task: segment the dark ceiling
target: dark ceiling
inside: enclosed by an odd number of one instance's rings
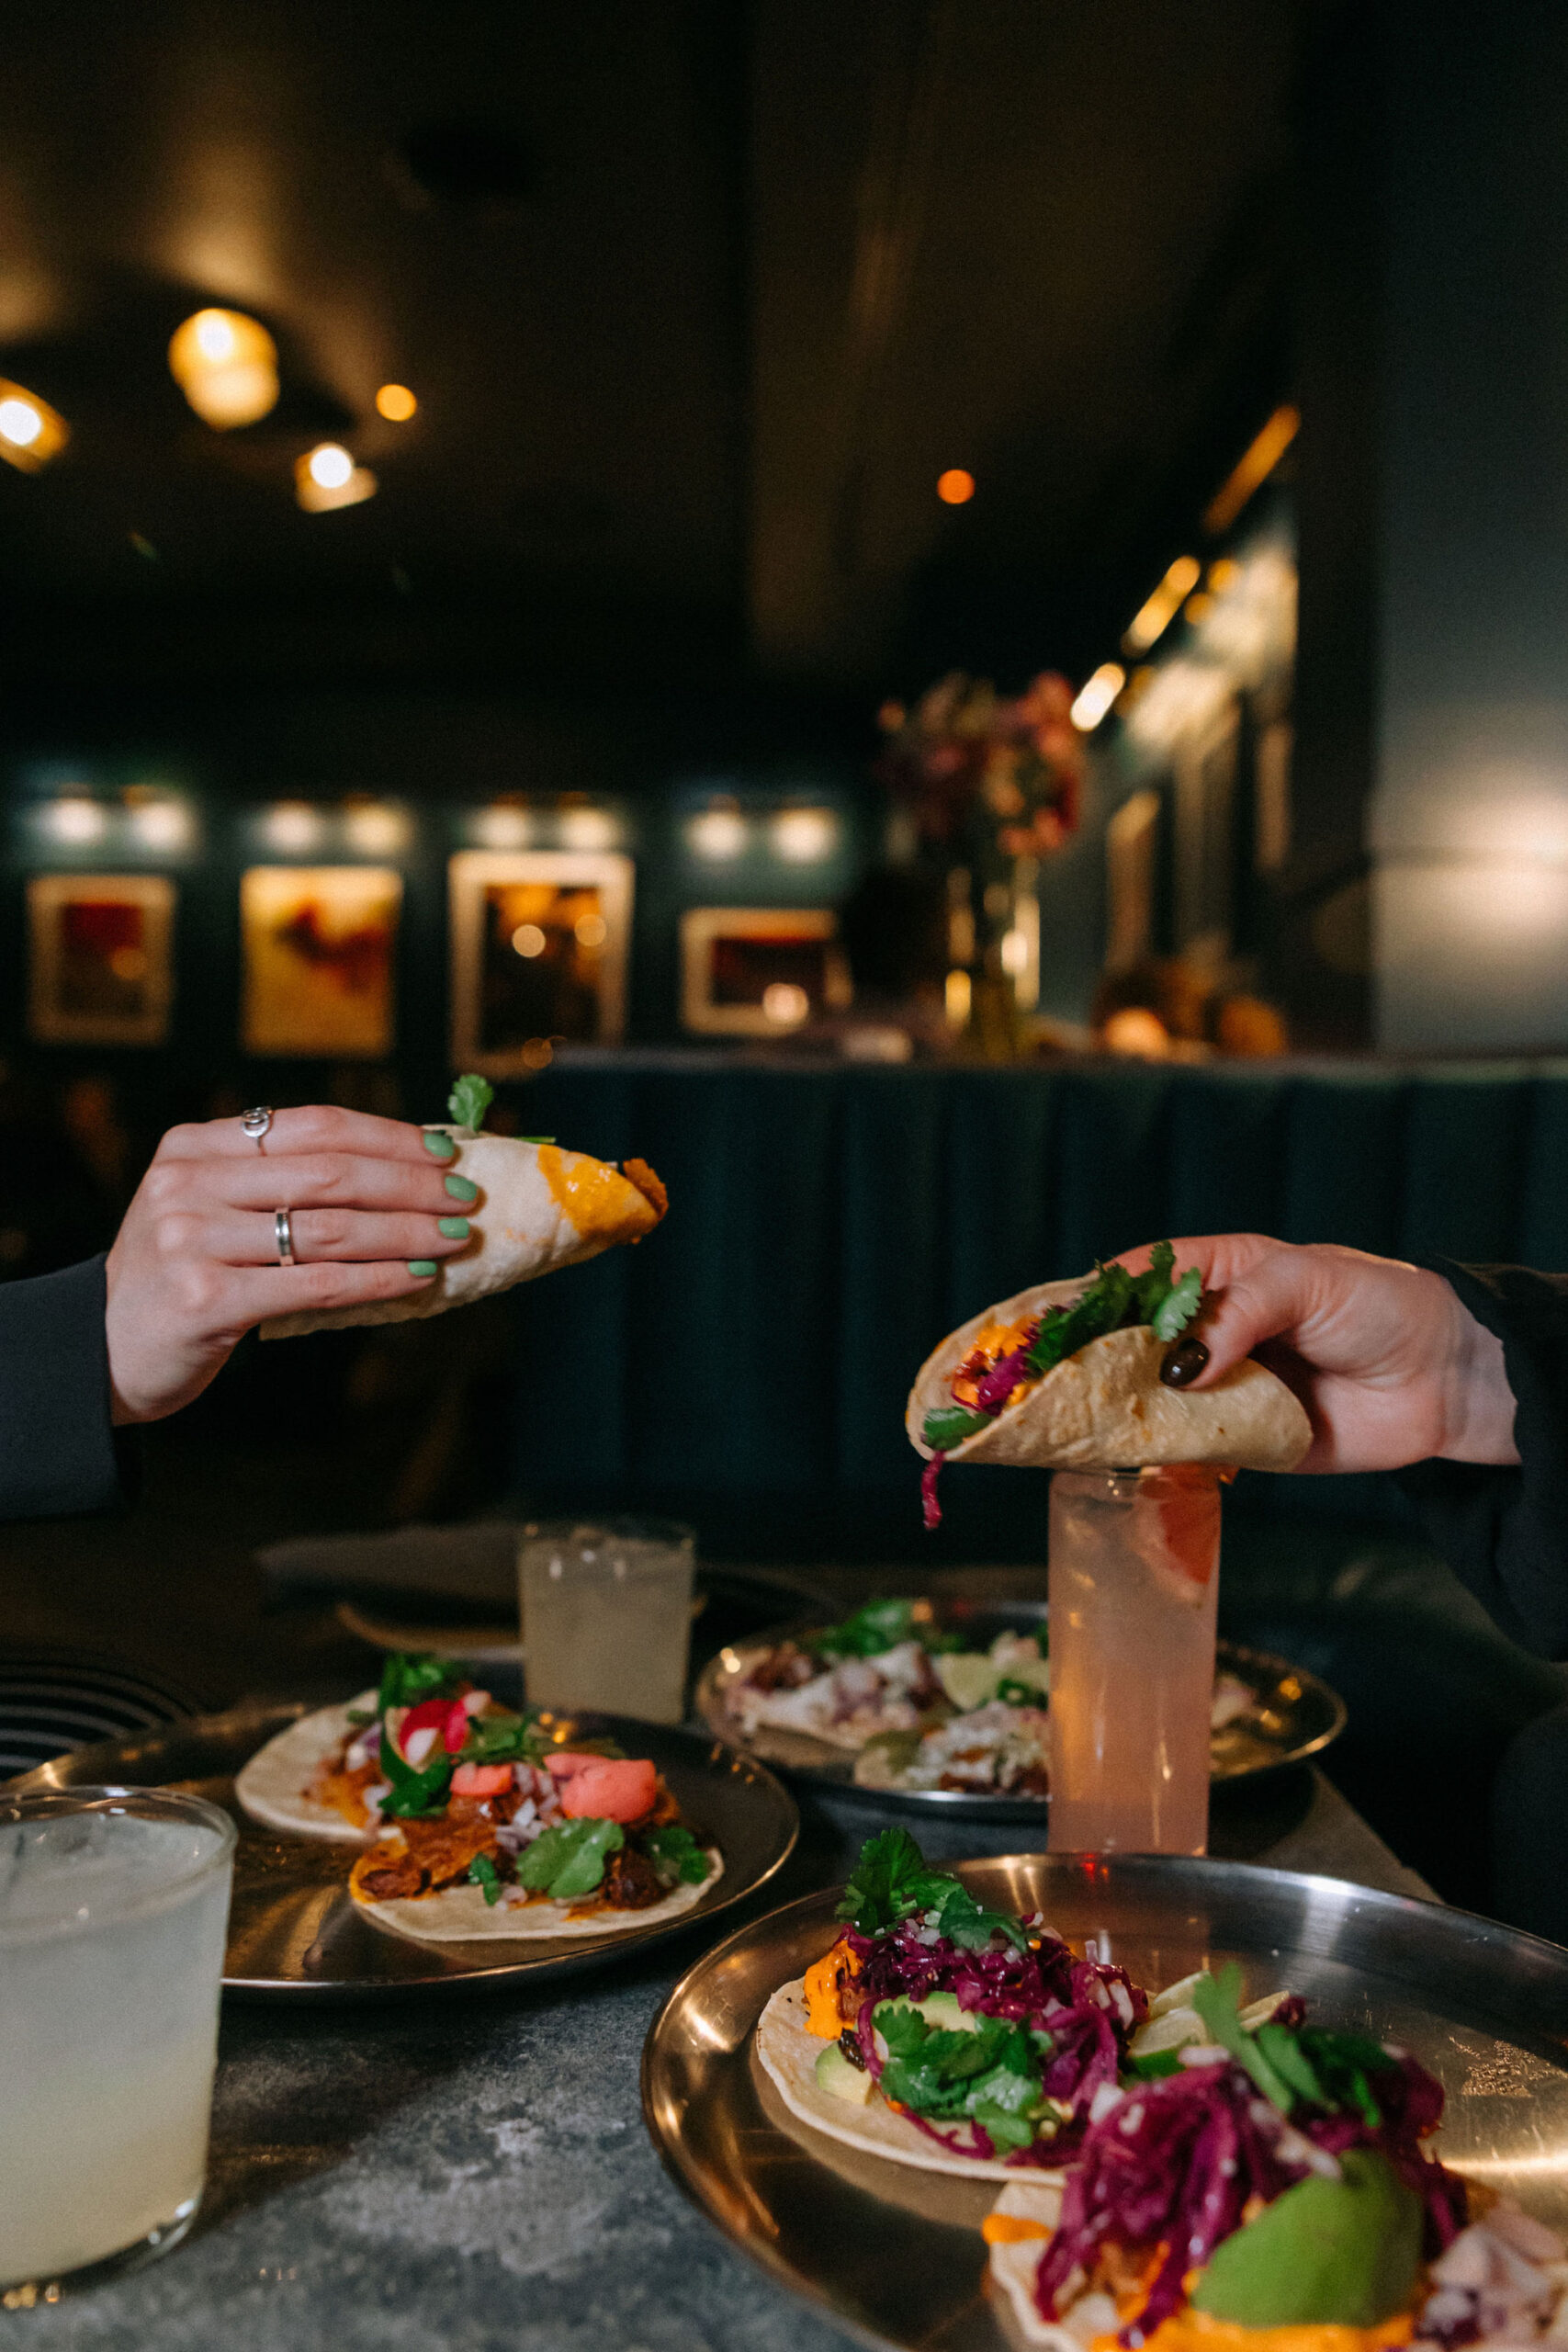
[[[113,680],[471,673],[493,682],[557,666],[874,686],[956,658],[999,669],[1090,662],[1285,384],[1290,100],[1303,0],[145,0],[133,9],[61,0],[47,11],[9,11],[0,94],[0,370],[54,401],[73,427],[66,454],[36,478],[0,467],[0,659],[12,691]],[[254,311],[278,339],[286,390],[270,418],[230,435],[199,424],[166,372],[167,336],[190,310],[216,300]],[[305,515],[292,499],[293,458],[325,434],[378,473],[378,496],[338,514]],[[412,424],[383,424],[372,395],[389,378],[419,393]],[[972,504],[944,509],[933,484],[949,465],[978,478]]]

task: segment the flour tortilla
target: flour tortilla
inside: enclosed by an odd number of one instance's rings
[[[1018,2180],[1020,2169],[995,2159],[977,2159],[949,2151],[874,2096],[863,2109],[854,2107],[820,2090],[815,2080],[816,2061],[827,2043],[806,2029],[807,2005],[800,1982],[793,1980],[773,1993],[755,2029],[757,2056],[786,2108],[803,2123],[868,2154],[892,2159],[918,2168],[979,2179]],[[1030,2181],[1061,2184],[1066,2174],[1030,2168]]]
[[[572,1939],[631,1933],[648,1926],[663,1924],[695,1907],[723,1873],[724,1862],[717,1848],[706,1849],[709,1874],[701,1885],[680,1884],[656,1904],[637,1911],[604,1910],[586,1917],[571,1917],[572,1902],[535,1899],[525,1905],[486,1904],[482,1887],[464,1883],[431,1896],[372,1902],[349,1890],[356,1911],[376,1927],[421,1941],[512,1941]]]
[[[350,1724],[349,1712],[374,1712],[378,1695],[373,1688],[343,1705],[322,1708],[288,1726],[259,1749],[236,1777],[235,1792],[245,1812],[265,1826],[288,1833],[363,1847],[375,1833],[374,1826],[357,1830],[335,1808],[318,1803],[304,1794],[321,1765],[357,1726]]]
[[[1143,1325],[1113,1332],[1085,1346],[1043,1377],[1023,1397],[945,1455],[949,1461],[1087,1470],[1202,1463],[1280,1472],[1292,1469],[1309,1448],[1313,1433],[1306,1413],[1292,1391],[1267,1368],[1249,1358],[1205,1391],[1165,1387],[1157,1375],[1169,1345]],[[906,1421],[911,1442],[923,1456],[933,1453],[921,1435],[928,1413],[953,1407],[950,1380],[983,1329],[991,1324],[1010,1325],[1039,1315],[1046,1306],[1076,1302],[1094,1278],[1037,1285],[976,1316],[941,1343],[923,1365],[910,1393]]]
[[[1102,2291],[1077,2296],[1062,2320],[1047,2322],[1035,2305],[1033,2290],[1039,2261],[1061,2215],[1062,2189],[1056,2183],[1021,2179],[1016,2174],[993,2206],[992,2212],[1041,2223],[1044,2233],[1040,2237],[990,2245],[988,2265],[991,2279],[1005,2297],[1010,2316],[1017,2331],[1029,2344],[1051,2347],[1051,2352],[1087,2352],[1097,2336],[1115,2334],[1121,2324],[1112,2298]]]
[[[429,1317],[569,1265],[583,1262],[620,1242],[638,1240],[659,1223],[662,1212],[618,1169],[584,1154],[448,1125],[426,1129],[449,1135],[460,1148],[443,1171],[461,1173],[480,1189],[468,1214],[474,1230],[462,1250],[443,1261],[435,1279],[411,1296],[321,1312],[298,1312],[270,1318],[260,1326],[264,1340],[322,1330]]]

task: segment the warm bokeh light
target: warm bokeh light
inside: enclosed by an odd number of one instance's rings
[[[217,430],[227,430],[258,421],[276,406],[280,391],[275,341],[265,327],[245,313],[209,307],[188,317],[175,332],[167,349],[170,370],[195,413]]]
[[[972,1004],[972,983],[969,972],[960,967],[947,972],[944,988],[944,1005],[947,1023],[954,1031],[962,1031],[969,1022]]]
[[[127,821],[130,836],[141,847],[158,854],[171,854],[191,846],[193,829],[191,811],[184,800],[161,797],[145,798],[130,808]]]
[[[283,852],[297,853],[312,849],[320,842],[322,831],[321,820],[317,810],[304,802],[278,802],[267,810],[262,821],[263,835],[270,847]]]
[[[296,497],[300,506],[309,513],[322,513],[359,503],[374,495],[378,486],[376,475],[368,469],[355,464],[349,452],[337,443],[322,443],[295,461]]]
[[[833,811],[824,808],[804,807],[782,810],[773,820],[769,831],[773,854],[785,862],[795,864],[819,863],[831,855],[838,840],[838,820]]]
[[[418,402],[414,394],[408,387],[394,382],[381,385],[375,396],[375,405],[380,415],[389,421],[400,423],[410,421],[417,412]]]
[[[41,823],[48,835],[60,843],[74,847],[86,846],[101,840],[107,827],[107,813],[98,802],[84,796],[69,795],[58,798],[42,812]]]
[[[1168,1059],[1170,1050],[1170,1036],[1160,1018],[1149,1008],[1132,1006],[1114,1011],[1104,1023],[1100,1041],[1105,1052],[1124,1057],[1151,1059]]]
[[[1081,732],[1092,731],[1107,715],[1125,683],[1125,673],[1119,664],[1108,662],[1098,668],[1081,688],[1071,707],[1070,716],[1073,725]]]
[[[0,379],[0,458],[23,471],[38,471],[64,447],[70,436],[65,421],[39,396],[17,384]]]
[[[958,468],[945,469],[939,477],[936,487],[939,499],[945,504],[959,505],[968,503],[975,495],[976,482],[974,476],[965,469]]]
[[[1249,446],[1201,517],[1204,530],[1213,537],[1227,531],[1252,496],[1279,464],[1297,435],[1301,421],[1298,410],[1286,403],[1276,410]]]
[[[614,847],[619,835],[615,820],[604,810],[593,808],[573,808],[562,813],[558,825],[559,839],[564,848],[581,853],[601,852]]]
[[[608,934],[608,927],[604,916],[591,912],[580,917],[574,926],[574,933],[579,944],[592,949],[603,945]]]
[[[473,814],[468,828],[471,838],[485,847],[494,850],[512,850],[525,847],[532,838],[532,821],[528,811],[522,807],[499,803]]]
[[[1170,564],[1159,583],[1140,608],[1127,628],[1122,641],[1124,650],[1137,654],[1146,651],[1164,632],[1201,578],[1201,566],[1194,557],[1181,556]]]
[[[525,959],[534,959],[544,953],[547,943],[546,932],[536,923],[530,922],[519,924],[511,935],[511,944],[517,955]]]
[[[363,854],[378,855],[394,854],[407,847],[410,831],[409,820],[404,811],[389,804],[367,801],[348,807],[344,820],[344,840],[351,848]]]
[[[782,1027],[796,1026],[807,1019],[810,1011],[810,1002],[806,989],[795,983],[773,982],[764,989],[761,999],[761,1009],[764,1016],[770,1023]]]
[[[694,854],[707,862],[727,862],[741,855],[747,844],[747,825],[739,808],[731,803],[720,800],[689,820],[685,829],[687,842]]]
[[[309,454],[307,464],[310,479],[320,487],[325,489],[338,489],[347,484],[353,474],[353,460],[349,453],[338,444],[322,444]]]

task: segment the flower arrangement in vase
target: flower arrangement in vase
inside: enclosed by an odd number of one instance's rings
[[[1017,698],[1000,697],[991,684],[954,671],[933,685],[910,707],[888,702],[878,716],[886,740],[875,770],[911,829],[920,852],[947,865],[953,964],[969,981],[953,1004],[970,1045],[988,1059],[1010,1059],[1021,1049],[1020,982],[1038,987],[1038,903],[1032,895],[1040,864],[1064,848],[1078,824],[1085,762],[1082,741],[1071,720],[1072,687],[1055,673],[1041,673]]]

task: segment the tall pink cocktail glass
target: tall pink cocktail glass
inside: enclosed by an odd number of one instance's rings
[[[1168,1469],[1055,1474],[1051,1493],[1049,1553],[1051,1850],[1201,1854],[1206,1850],[1220,1527],[1218,1474],[1196,1465]]]

